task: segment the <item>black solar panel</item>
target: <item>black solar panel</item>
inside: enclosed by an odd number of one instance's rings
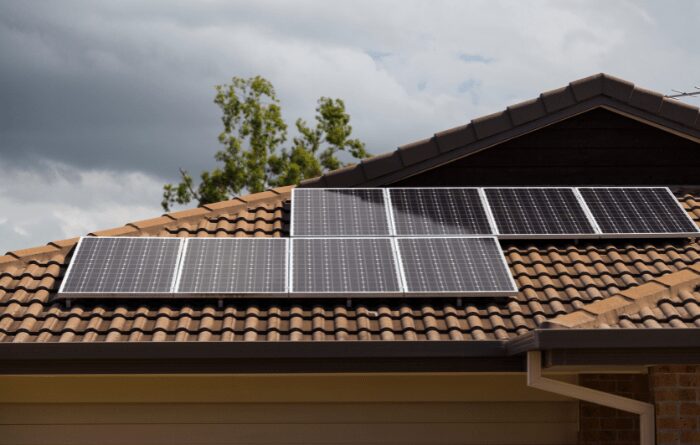
[[[383,189],[306,189],[300,188],[293,190],[291,232],[292,236],[380,236],[389,235],[390,231],[384,194]]]
[[[612,187],[610,188],[578,188],[580,193],[595,219],[603,234],[616,235],[675,236],[682,235],[697,236],[698,228],[667,187],[658,187],[635,188],[629,187]]]
[[[283,294],[287,292],[287,239],[277,238],[190,238],[186,242],[177,289],[177,293],[194,294],[234,294],[238,295],[255,294]]]
[[[517,289],[505,261],[504,256],[496,239],[492,237],[463,238],[397,238],[398,247],[406,288],[406,295],[414,294],[432,296],[452,295],[457,296],[478,296],[517,295]]]
[[[489,234],[493,233],[479,193],[478,188],[393,188],[389,190],[395,231],[396,235],[446,235]]]
[[[292,240],[291,285],[292,296],[307,294],[312,296],[322,294],[347,295],[357,295],[375,294],[379,296],[402,293],[391,238],[297,238]]]
[[[548,237],[554,235],[594,236],[596,232],[584,209],[572,188],[484,188],[489,206],[500,235],[509,235],[531,237],[538,235]]]
[[[168,294],[172,291],[182,239],[176,238],[153,238],[141,237],[137,238],[117,237],[86,237],[81,239],[72,258],[69,268],[59,291],[60,295],[65,297],[74,296],[86,297],[110,294],[145,296],[163,294]]]

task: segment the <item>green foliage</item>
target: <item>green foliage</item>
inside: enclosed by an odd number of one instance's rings
[[[303,179],[311,178],[344,165],[337,157],[338,152],[347,151],[354,159],[362,159],[369,156],[363,143],[357,139],[351,139],[352,128],[343,100],[321,97],[316,108],[315,127],[310,127],[302,118],[296,121],[298,136],[293,138],[291,147],[283,147],[287,139],[287,126],[282,117],[280,105],[272,83],[259,76],[246,79],[234,77],[229,85],[217,86],[214,103],[222,110],[223,130],[218,138],[223,148],[214,155],[219,164],[214,170],[201,172],[199,184],[195,187],[193,179],[186,170],[180,169],[181,183],[164,185],[162,205],[167,212],[173,204],[186,204],[195,199],[199,205],[230,199],[245,190],[252,193],[263,191],[268,188],[299,183]]]

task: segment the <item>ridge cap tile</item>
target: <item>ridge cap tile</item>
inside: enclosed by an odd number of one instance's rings
[[[478,139],[483,139],[504,132],[513,127],[513,125],[507,109],[499,111],[471,120],[471,123]]]
[[[48,244],[56,247],[59,249],[68,248],[66,247],[71,247],[76,244],[79,241],[80,237],[76,237],[72,238],[59,240],[50,241]]]
[[[448,152],[460,147],[468,145],[474,142],[478,139],[472,122],[435,133],[434,136],[439,151],[442,153]]]
[[[47,253],[52,253],[60,249],[56,247],[48,244],[46,245],[23,249],[7,252],[6,256],[7,255],[13,256],[17,259],[21,259],[25,258],[29,256],[39,255]]]
[[[435,136],[431,137],[409,143],[398,147],[398,151],[404,166],[410,166],[432,158],[440,154],[440,149],[437,143]]]
[[[404,165],[397,150],[395,150],[361,160],[366,178],[370,180],[393,172],[401,169]]]
[[[95,231],[88,233],[88,236],[120,236],[138,233],[139,229],[133,226],[129,226],[125,225],[126,226],[122,226],[114,228]]]
[[[236,197],[229,200],[221,201],[214,203],[206,204],[201,206],[211,211],[216,211],[236,207],[241,207],[247,204],[247,202],[239,197]]]
[[[192,208],[173,212],[166,213],[162,216],[166,216],[176,221],[179,220],[201,216],[203,216],[211,211],[203,207],[196,207]]]
[[[364,173],[362,163],[348,165],[328,172],[324,176],[328,187],[351,187],[366,181],[367,179]]]
[[[603,74],[603,94],[607,96],[625,103],[627,103],[634,88],[634,83],[628,81],[608,74]]]
[[[580,102],[603,94],[604,73],[599,73],[570,82],[569,85],[571,87],[576,100]]]
[[[126,224],[127,226],[131,226],[136,228],[142,230],[164,225],[173,222],[173,219],[166,216],[160,216],[154,218],[146,219],[138,221],[131,222]]]

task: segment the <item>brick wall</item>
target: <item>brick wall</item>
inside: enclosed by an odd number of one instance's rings
[[[585,402],[580,402],[580,422],[579,445],[637,445],[639,441],[639,421],[637,415]],[[579,384],[583,386],[630,398],[649,402],[649,387],[647,375],[633,374],[582,374],[579,379]]]
[[[675,366],[658,366],[650,368],[649,375],[651,395],[655,405],[657,445],[681,445],[700,444],[700,366],[673,365]]]

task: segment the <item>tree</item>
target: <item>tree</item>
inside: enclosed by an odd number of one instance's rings
[[[245,190],[252,193],[263,191],[268,188],[299,183],[303,179],[318,176],[325,171],[340,168],[345,164],[336,157],[340,151],[347,151],[355,160],[368,157],[364,143],[351,137],[350,117],[342,100],[322,97],[317,102],[315,127],[311,127],[303,119],[297,119],[295,124],[298,132],[290,147],[283,146],[287,140],[287,126],[282,117],[280,105],[272,83],[259,76],[246,79],[235,76],[230,84],[217,86],[214,102],[222,111],[223,130],[217,139],[225,147],[214,155],[220,165],[212,170],[201,172],[199,184],[195,187],[192,176],[185,169],[180,169],[181,181],[178,185],[165,184],[162,205],[167,212],[173,204],[186,204],[195,199],[199,205],[230,199]]]

